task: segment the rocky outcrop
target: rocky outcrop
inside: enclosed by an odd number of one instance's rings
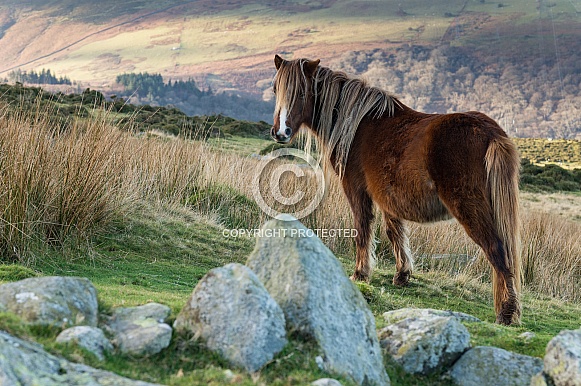
[[[561,332],[548,343],[544,360],[544,365],[543,372],[535,377],[531,383],[531,386],[542,386],[546,385],[565,386],[581,386],[581,329],[575,330],[565,330]]]
[[[391,356],[395,362],[399,363],[407,373],[427,375],[447,367],[456,361],[470,346],[470,335],[465,327],[454,317],[448,317],[438,316],[434,314],[427,313],[423,316],[414,316],[403,319],[380,330],[379,334],[380,344],[387,354]],[[418,312],[411,312],[412,316]]]
[[[485,347],[479,346],[468,351],[453,365],[448,374],[452,381],[459,386],[480,386],[484,385],[491,386],[529,386],[531,382],[531,378],[542,369],[542,361],[541,359],[514,353],[498,348],[492,347]]]
[[[56,337],[56,342],[67,344],[74,344],[85,349],[95,355],[100,360],[104,360],[104,352],[110,352],[113,350],[113,346],[105,336],[102,330],[98,328],[89,326],[74,326],[63,331]]]
[[[67,327],[74,325],[80,325],[97,326],[97,313],[98,307],[96,290],[90,281],[86,278],[68,277],[36,277],[26,279],[16,282],[0,285],[0,311],[7,311],[17,315],[26,323],[36,325],[50,325]]]
[[[150,386],[154,384],[129,379],[110,372],[96,369],[83,365],[70,362],[47,353],[40,345],[28,342],[14,337],[0,330],[0,385],[27,385],[60,386],[110,385],[123,386]]]
[[[540,372],[540,373],[532,377],[531,380],[530,386],[555,386],[550,379],[544,372]]]
[[[287,215],[268,222],[262,228],[254,250],[246,263],[252,269],[284,311],[288,329],[315,341],[321,350],[322,366],[327,371],[344,375],[359,384],[389,385],[390,381],[383,365],[383,360],[377,337],[374,317],[361,293],[346,275],[340,263],[326,246],[310,231],[298,221]]]
[[[170,308],[164,305],[156,303],[149,303],[138,307],[118,308],[114,310],[112,315],[104,327],[113,337],[113,342],[120,352],[134,356],[146,356],[156,354],[167,347],[170,343],[172,335],[172,328],[164,322],[171,312]]]
[[[234,365],[241,367],[250,372],[258,371],[278,353],[287,344],[284,315],[282,311],[253,272],[245,266],[233,263],[220,268],[210,270],[198,283],[188,301],[176,319],[173,327],[179,332],[190,332],[193,336],[202,338],[208,348],[219,353]]]

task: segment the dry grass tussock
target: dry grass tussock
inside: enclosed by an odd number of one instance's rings
[[[35,258],[32,246],[36,243],[58,244],[70,237],[86,237],[104,228],[114,218],[130,211],[142,200],[190,205],[211,218],[219,217],[227,227],[225,218],[234,217],[239,221],[236,226],[256,229],[268,218],[253,201],[253,182],[260,160],[214,149],[199,141],[151,136],[138,136],[110,124],[110,113],[94,110],[90,119],[71,120],[68,130],[58,132],[46,113],[38,112],[34,114],[14,113],[0,106],[0,260],[28,263]],[[571,301],[581,301],[581,224],[547,213],[524,211],[522,235],[525,287],[540,293]],[[425,226],[410,224],[410,235],[412,250],[417,259],[417,271],[443,270],[459,277],[476,277],[488,281],[491,273],[482,253],[455,221]],[[343,229],[352,227],[351,213],[336,178],[327,178],[328,186],[326,196],[314,212],[302,220],[311,229]],[[297,190],[304,191],[308,202],[315,189],[313,174],[306,168],[304,177],[297,177],[291,173],[282,173],[280,191],[287,197]],[[344,256],[354,256],[353,240],[345,237],[323,239],[331,249]],[[283,161],[275,161],[267,168],[260,182],[260,189],[269,204],[280,209],[299,210],[301,204],[285,209],[269,198],[270,181],[267,174]],[[382,236],[378,247],[379,267],[392,257],[388,241]]]
[[[568,301],[581,301],[581,224],[553,214],[542,212],[525,211],[522,215],[522,244],[523,276],[525,287],[529,290]],[[464,275],[481,278],[486,281],[490,280],[490,267],[479,247],[471,241],[457,221],[451,221],[427,226],[411,225],[411,244],[417,259],[417,266],[422,270],[439,269],[454,275]]]
[[[172,201],[181,199],[197,179],[199,167],[199,160],[203,152],[201,145],[188,142],[139,138],[110,124],[110,113],[94,110],[92,119],[72,119],[66,129],[58,131],[48,111],[38,111],[33,114],[16,111],[0,106],[0,255],[4,261],[9,260],[28,263],[35,257],[30,247],[38,243],[60,244],[70,236],[85,237],[101,229],[113,219],[130,209],[134,203],[143,198]]]

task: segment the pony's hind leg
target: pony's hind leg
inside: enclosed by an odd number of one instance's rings
[[[446,203],[450,211],[464,228],[469,236],[482,248],[493,269],[493,285],[494,303],[496,315],[496,322],[500,324],[509,325],[520,316],[519,298],[515,286],[514,278],[507,261],[506,247],[498,234],[497,228],[493,219],[493,212],[485,197],[480,197],[476,194],[467,197],[450,200],[441,195],[442,201]]]
[[[352,211],[354,221],[354,225],[357,233],[355,238],[356,248],[356,263],[355,270],[351,278],[352,280],[363,281],[369,281],[374,263],[374,255],[375,249],[372,227],[372,223],[374,218],[373,209],[373,201],[367,192],[361,189],[350,189],[348,185],[344,184],[344,189]]]
[[[396,272],[393,279],[393,284],[397,286],[406,286],[408,283],[413,270],[413,261],[409,246],[409,240],[406,227],[402,220],[393,218],[384,212],[383,217],[386,234],[392,244],[396,262]]]

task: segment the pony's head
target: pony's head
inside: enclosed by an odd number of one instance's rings
[[[274,124],[271,130],[271,135],[273,139],[280,143],[287,143],[292,140],[303,124],[311,125],[314,107],[314,93],[311,86],[313,77],[320,62],[319,60],[312,61],[305,59],[301,59],[290,61],[284,60],[280,56],[275,55],[274,61],[277,72],[274,81],[273,90],[276,97],[276,102],[274,114]]]

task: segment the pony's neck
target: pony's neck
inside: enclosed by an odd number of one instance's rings
[[[334,93],[330,95],[324,91],[324,87],[329,87],[328,78],[320,79],[315,76],[312,87],[315,95],[312,121],[309,126],[315,135],[324,140],[334,129],[337,122],[343,88],[344,85],[348,79],[343,73],[337,73],[327,68],[320,68],[319,71],[326,71],[332,74],[334,86],[338,87],[338,92]],[[325,106],[330,106],[329,103],[333,105],[329,126],[329,116],[322,117],[325,112]],[[322,123],[325,127],[321,127]]]
[[[359,125],[365,118],[378,119],[393,116],[398,101],[386,92],[377,88],[368,86],[364,80],[348,77],[344,72],[336,72],[324,67],[319,67],[312,81],[313,101],[313,115],[311,119],[311,129],[317,137],[327,161],[331,161],[341,177],[345,167],[351,145]]]

